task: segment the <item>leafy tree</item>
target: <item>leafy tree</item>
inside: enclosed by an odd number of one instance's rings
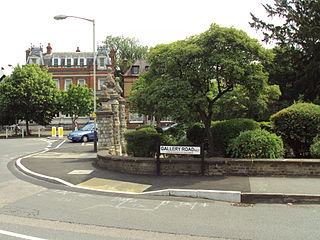
[[[69,114],[71,117],[72,123],[75,127],[75,123],[79,116],[83,116],[88,115],[93,112],[93,90],[90,88],[85,87],[87,86],[77,85],[71,84],[68,90],[64,91],[61,92],[61,113],[65,114]]]
[[[40,68],[39,65],[33,64],[15,67],[11,75],[6,78],[4,82],[0,86],[1,103],[2,113],[6,116],[10,116],[9,122],[11,123],[14,118],[15,121],[24,120],[26,123],[26,129],[27,135],[30,135],[29,124],[31,120],[41,125],[45,125],[50,123],[56,113],[59,112],[59,93],[54,82],[53,81],[51,75],[47,72],[47,68]]]
[[[231,92],[226,93],[225,95],[221,97],[214,108],[215,118],[219,120],[224,120],[236,118],[249,118],[253,119],[257,121],[267,121],[273,113],[279,110],[276,104],[281,94],[280,90],[278,85],[269,85],[264,88],[258,94],[249,92],[249,90],[242,86],[237,87]],[[226,108],[229,111],[225,111]]]
[[[122,77],[125,72],[128,68],[130,66],[134,63],[135,60],[145,58],[148,50],[148,46],[142,46],[137,39],[121,36],[107,36],[105,41],[103,42],[105,43],[108,50],[110,51],[114,49],[116,53],[116,74],[118,77]]]
[[[279,84],[283,93],[284,98],[291,101],[298,99],[299,95],[303,95],[305,100],[313,101],[320,98],[320,83],[319,79],[320,69],[320,55],[319,57],[320,43],[319,38],[320,34],[320,30],[319,26],[320,22],[320,2],[317,0],[275,0],[272,6],[268,4],[263,5],[270,18],[280,18],[281,22],[279,24],[273,23],[269,23],[260,19],[252,14],[253,21],[250,25],[259,30],[263,31],[264,37],[264,41],[269,42],[274,41],[280,47],[275,49],[277,56],[273,65],[272,69],[271,79],[275,84]]]
[[[214,116],[214,107],[217,101],[223,96],[229,92],[233,91],[236,86],[242,86],[251,93],[257,94],[267,86],[268,75],[263,71],[261,61],[266,61],[272,56],[270,52],[262,47],[255,39],[251,39],[245,32],[231,28],[224,28],[214,24],[204,33],[185,40],[179,41],[169,44],[159,45],[151,49],[148,55],[148,60],[150,64],[150,69],[144,76],[145,80],[138,81],[139,86],[135,87],[129,100],[138,113],[144,114],[146,109],[150,112],[153,105],[155,114],[162,116],[169,116],[181,121],[187,121],[191,118],[200,120],[204,123],[206,135],[209,143],[209,153],[213,153],[212,134],[210,130],[211,122]],[[142,97],[139,97],[140,93],[142,93]]]

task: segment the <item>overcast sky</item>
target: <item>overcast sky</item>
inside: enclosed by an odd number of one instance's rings
[[[154,46],[163,43],[170,43],[206,31],[212,22],[227,27],[233,27],[244,30],[251,36],[260,40],[262,34],[257,34],[255,30],[250,28],[248,22],[251,21],[250,12],[260,17],[265,17],[266,13],[261,4],[274,2],[271,0],[143,0],[56,0],[52,1],[42,0],[9,0],[1,2],[0,11],[1,42],[0,47],[0,67],[8,68],[8,63],[14,66],[18,64],[23,65],[25,61],[25,50],[33,44],[37,46],[41,43],[45,48],[50,42],[54,52],[69,51],[75,51],[78,46],[81,51],[92,51],[92,23],[82,20],[69,18],[58,22],[52,18],[58,14],[79,16],[96,20],[96,43],[102,42],[107,35],[132,37],[137,38],[142,45]]]

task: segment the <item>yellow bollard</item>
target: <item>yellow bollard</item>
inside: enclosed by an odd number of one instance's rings
[[[63,127],[59,127],[58,130],[58,134],[59,138],[62,138],[63,136]]]
[[[52,137],[56,137],[57,134],[56,127],[52,127]]]

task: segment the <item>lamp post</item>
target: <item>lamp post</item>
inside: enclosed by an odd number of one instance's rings
[[[58,15],[53,18],[56,20],[63,20],[67,18],[74,18],[81,19],[87,21],[92,22],[93,26],[93,76],[94,84],[93,88],[94,92],[94,130],[94,151],[97,152],[97,140],[96,121],[96,114],[95,116],[96,110],[96,67],[95,48],[95,20],[93,19],[89,19],[81,17],[76,16]]]

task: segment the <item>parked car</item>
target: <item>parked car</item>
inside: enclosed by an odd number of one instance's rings
[[[77,131],[71,132],[68,135],[68,139],[74,142],[78,142],[81,141],[86,142],[94,140],[94,123],[89,123],[82,128],[82,129]]]

